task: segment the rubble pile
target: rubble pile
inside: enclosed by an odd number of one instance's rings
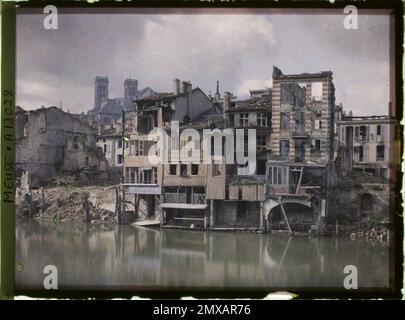
[[[16,214],[17,218],[30,217],[38,221],[71,222],[106,223],[115,223],[115,215],[114,211],[115,199],[115,186],[106,187],[94,186],[76,188],[71,187],[58,186],[33,190],[28,193],[17,190],[16,199]]]
[[[387,242],[390,238],[390,224],[386,221],[373,221],[368,218],[363,218],[356,222],[334,225],[328,225],[327,235],[334,236],[338,236],[346,238],[350,238],[352,240],[363,240],[373,242]]]

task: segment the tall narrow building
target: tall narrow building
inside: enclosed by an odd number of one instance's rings
[[[138,91],[138,81],[134,79],[126,79],[124,82],[124,100],[127,101],[132,101],[135,97]]]
[[[102,109],[101,108],[102,102],[107,100],[108,98],[108,86],[109,84],[108,77],[104,76],[96,76],[94,83],[95,87],[95,101],[94,106],[96,110]]]

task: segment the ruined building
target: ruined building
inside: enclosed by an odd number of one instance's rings
[[[308,74],[284,75],[277,67],[273,67],[272,112],[271,159],[267,162],[266,217],[266,227],[271,228],[286,225],[290,230],[295,228],[307,230],[312,228],[316,230],[324,223],[327,210],[327,187],[331,184],[333,176],[331,170],[334,151],[334,126],[335,90],[331,71]]]
[[[107,173],[108,168],[108,164],[101,151],[96,145],[96,131],[86,123],[69,114],[55,107],[43,108],[31,111],[25,111],[17,106],[16,117],[16,165],[17,177],[20,177],[24,173],[28,175],[28,182],[33,188],[45,185],[51,181],[57,174],[68,174],[85,176],[87,171],[91,171],[102,176]]]
[[[208,166],[209,170],[207,176],[207,198],[210,202],[210,228],[218,230],[234,229],[251,230],[263,230],[263,202],[265,198],[265,185],[266,163],[270,156],[271,126],[272,109],[271,100],[271,90],[255,90],[250,92],[250,98],[245,100],[233,100],[230,92],[225,92],[223,101],[224,127],[233,131],[233,140],[237,130],[243,129],[244,139],[244,151],[249,149],[248,130],[252,129],[256,130],[256,138],[255,163],[249,161],[247,165],[252,172],[248,175],[238,175],[239,163],[227,164],[223,158],[222,164],[213,164]],[[226,136],[224,148],[231,142]]]
[[[190,83],[175,79],[173,83],[173,93],[159,95],[134,101],[134,123],[129,135],[129,145],[124,154],[124,165],[125,181],[122,185],[123,194],[121,204],[123,211],[129,212],[138,217],[158,217],[163,227],[195,228],[215,230],[248,230],[265,232],[275,230],[311,232],[320,234],[328,232],[328,224],[339,221],[349,221],[378,211],[388,212],[391,192],[387,181],[364,182],[370,177],[363,175],[351,177],[350,172],[357,168],[363,172],[377,167],[380,175],[392,167],[390,163],[394,131],[389,127],[393,122],[393,118],[369,117],[358,119],[344,114],[342,105],[335,106],[335,91],[332,72],[328,71],[321,72],[285,75],[275,66],[273,72],[273,87],[268,89],[251,90],[249,99],[239,100],[226,91],[222,96],[217,91],[216,98],[208,97],[198,88],[193,89]],[[150,163],[148,157],[149,150],[156,141],[150,141],[148,135],[151,130],[158,128],[166,132],[170,150],[179,148],[172,140],[171,121],[179,121],[179,143],[181,147],[190,143],[190,136],[182,135],[188,129],[196,129],[200,137],[209,130],[208,150],[195,141],[195,146],[204,158],[209,151],[212,157],[216,144],[212,130],[219,129],[222,154],[209,163]],[[225,163],[225,150],[231,141],[235,147],[235,137],[238,129],[243,129],[243,144],[245,152],[250,149],[248,130],[254,129],[256,138],[255,161],[246,163]],[[376,151],[366,158],[366,149]],[[240,173],[240,169],[248,169],[249,173]],[[342,181],[346,175],[351,181]]]
[[[187,206],[187,199],[169,196],[173,193],[183,193],[181,188],[203,187],[200,183],[194,184],[195,179],[187,179],[186,183],[180,178],[180,172],[184,172],[183,165],[179,165],[174,169],[161,164],[151,164],[148,158],[149,148],[155,142],[147,140],[151,129],[158,128],[169,131],[171,121],[177,121],[182,125],[193,122],[199,115],[213,108],[211,100],[198,88],[193,89],[191,83],[175,79],[173,93],[165,94],[160,94],[156,96],[135,101],[134,122],[133,130],[129,137],[129,147],[124,155],[125,184],[123,184],[125,201],[133,202],[130,210],[138,214],[142,212],[145,216],[158,215],[165,216],[170,214],[171,210],[180,210]],[[174,179],[173,175],[179,175],[179,179]],[[161,222],[165,224],[165,217]],[[200,193],[204,194],[205,190]]]
[[[343,115],[337,123],[339,138],[339,146],[345,148],[346,152],[345,154],[348,158],[347,170],[366,171],[382,177],[388,178],[392,163],[390,163],[395,139],[396,128],[396,119],[392,116],[349,116]]]
[[[329,219],[337,224],[344,224],[348,222],[360,222],[364,225],[371,224],[379,226],[388,226],[393,220],[393,207],[396,195],[393,187],[398,170],[397,155],[397,140],[396,136],[398,124],[396,119],[392,116],[353,116],[351,112],[347,115],[342,111],[337,119],[338,146],[337,151],[338,155],[335,164],[338,180],[330,194],[330,202]]]
[[[123,165],[124,155],[123,151],[129,148],[129,144],[127,140],[123,140],[122,123],[124,119],[125,129],[124,136],[126,137],[133,131],[134,123],[134,112],[126,112],[121,114],[121,119],[113,120],[112,124],[107,124],[103,126],[99,123],[97,129],[97,144],[103,151],[104,155],[107,160],[110,167],[114,169],[118,174],[121,169]]]

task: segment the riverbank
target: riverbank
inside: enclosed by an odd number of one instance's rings
[[[60,185],[32,190],[30,200],[25,193],[17,190],[16,197],[16,218],[31,218],[38,221],[71,222],[75,223],[110,224],[116,224],[115,208],[116,185],[109,186],[101,185],[82,186]],[[384,242],[391,238],[393,233],[389,225],[386,221],[377,220],[375,221],[368,218],[364,218],[359,221],[342,221],[337,225],[333,222],[326,222],[326,226],[321,234],[313,234],[310,232],[303,232],[293,231],[294,236],[303,237],[311,237],[328,236],[352,239],[353,240],[364,240],[376,242]],[[261,233],[257,230],[241,230],[229,228],[225,231],[232,232],[248,232]],[[290,235],[286,230],[272,230],[271,234]]]

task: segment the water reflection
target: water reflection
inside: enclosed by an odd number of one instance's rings
[[[27,288],[41,288],[44,276],[42,272],[45,265],[52,264],[58,267],[59,288],[107,288],[114,289],[174,287],[243,287],[277,289],[284,288],[325,287],[342,288],[344,276],[343,270],[346,265],[357,265],[360,288],[387,288],[389,284],[389,261],[388,246],[380,244],[374,246],[366,242],[332,238],[315,239],[246,233],[206,232],[201,231],[148,229],[139,227],[80,224],[48,224],[31,222],[18,222],[16,230],[16,262],[24,265],[23,270],[16,273],[16,287],[20,289]]]

